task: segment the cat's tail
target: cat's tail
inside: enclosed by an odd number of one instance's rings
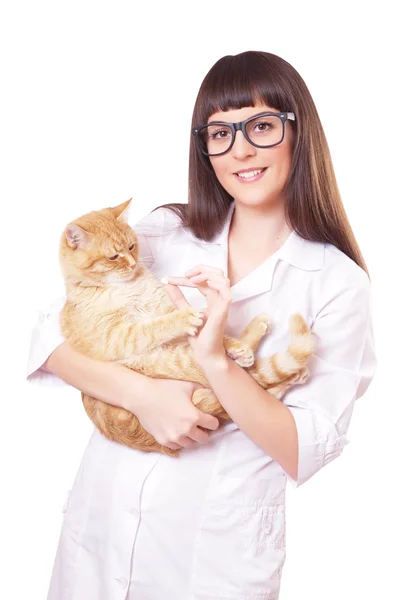
[[[271,385],[279,383],[300,374],[302,370],[306,368],[307,361],[314,351],[314,343],[313,336],[309,327],[301,315],[297,313],[291,316],[289,321],[290,327],[290,342],[287,349],[283,351],[277,352],[270,356],[256,360],[254,366],[250,371],[253,377],[262,385]]]

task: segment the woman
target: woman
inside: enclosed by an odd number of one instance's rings
[[[176,305],[208,306],[208,319],[192,344],[197,359],[221,403],[232,417],[232,423],[219,429],[217,419],[200,412],[189,402],[195,386],[185,382],[149,379],[115,364],[104,363],[79,354],[66,344],[59,332],[58,320],[63,298],[42,319],[33,336],[30,378],[66,382],[91,395],[134,412],[145,427],[161,443],[181,450],[179,459],[131,450],[93,432],[67,504],[49,595],[50,600],[153,600],[278,599],[285,554],[285,481],[299,486],[342,452],[355,400],[365,393],[375,371],[371,318],[371,291],[365,264],[342,206],[324,133],[310,93],[298,73],[286,61],[270,53],[247,52],[222,58],[210,69],[200,89],[193,112],[188,204],[158,208],[136,226],[143,254],[158,277],[168,277],[167,289]],[[245,371],[227,358],[222,345],[223,332],[237,336],[252,317],[265,311],[271,318],[272,330],[257,350],[260,357],[285,348],[288,342],[288,317],[299,311],[311,326],[316,342],[315,355],[309,360],[310,377],[304,385],[295,385],[280,401],[257,385]]]

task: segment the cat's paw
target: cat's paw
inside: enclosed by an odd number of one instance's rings
[[[292,383],[297,384],[302,384],[306,382],[309,376],[309,368],[305,367],[299,370],[295,376],[292,381]]]
[[[192,308],[187,308],[189,309],[179,311],[178,318],[178,322],[181,333],[183,335],[195,336],[197,333],[199,328],[203,325],[205,316],[204,312],[198,309]]]
[[[253,365],[255,359],[253,351],[248,345],[238,340],[230,343],[226,349],[227,355],[236,362],[239,366],[244,367],[249,367]]]
[[[265,314],[259,314],[251,320],[250,325],[251,328],[255,328],[261,336],[265,335],[270,329],[270,318]]]

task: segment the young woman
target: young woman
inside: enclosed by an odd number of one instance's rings
[[[133,450],[109,441],[95,430],[87,447],[66,508],[49,594],[49,600],[161,600],[278,599],[285,554],[285,481],[299,486],[342,452],[355,400],[364,394],[375,372],[369,277],[340,198],[324,133],[313,101],[305,83],[292,66],[278,56],[258,51],[221,58],[205,76],[193,111],[188,204],[158,208],[136,226],[143,255],[151,257],[151,268],[161,278],[168,277],[167,289],[176,305],[208,306],[208,319],[192,343],[197,360],[233,422],[219,429],[217,419],[200,412],[191,403],[193,383],[150,379],[115,364],[94,360],[73,350],[60,336],[58,321],[63,298],[43,316],[34,333],[29,378],[64,382],[109,403],[125,407],[137,415],[145,428],[161,443],[173,448],[182,448],[179,459]],[[222,342],[223,331],[237,336],[252,317],[265,311],[271,318],[273,328],[257,350],[260,357],[287,347],[289,315],[299,311],[311,326],[316,342],[315,355],[309,360],[310,377],[305,384],[292,387],[281,402],[254,382],[247,372],[226,357]]]

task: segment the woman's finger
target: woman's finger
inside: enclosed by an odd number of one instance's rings
[[[194,440],[187,436],[184,436],[178,439],[178,445],[184,448],[193,448],[196,444],[196,442]]]
[[[164,284],[165,289],[168,295],[175,306],[179,309],[183,309],[191,306],[186,299],[182,292],[178,286],[179,284],[173,282],[178,278],[167,278],[170,280],[168,284]],[[197,284],[193,284],[189,286],[195,288],[208,300],[211,295],[217,296],[217,291],[210,288],[206,285]],[[208,312],[206,308],[201,308],[201,310],[206,316]]]
[[[162,281],[165,285],[165,288],[171,300],[177,308],[182,309],[190,306],[182,292],[178,286],[195,287],[204,297],[209,297],[213,294],[216,299],[217,292],[225,304],[229,305],[231,302],[231,297],[229,284],[229,280],[224,277],[212,275],[210,278],[202,282],[190,282],[189,279],[178,277],[171,277],[163,278]]]
[[[189,308],[191,306],[180,289],[180,288],[174,285],[164,285],[165,289],[170,299],[176,307],[176,308],[181,309]]]
[[[225,286],[226,285],[222,282],[209,280],[207,283],[208,287],[219,292],[220,295],[225,302],[230,303],[231,301],[231,297],[230,288]]]
[[[199,274],[206,271],[213,273],[213,274],[224,275],[224,273],[222,269],[208,265],[195,265],[197,266],[193,267],[185,272],[185,275],[188,277]]]
[[[196,442],[200,444],[204,444],[208,442],[209,440],[209,433],[203,429],[199,427],[195,427],[193,431],[190,434],[190,438]]]
[[[161,279],[161,283],[165,284],[165,285],[169,284],[173,285],[189,287],[195,287],[195,286],[191,281],[189,278],[183,277],[178,277],[168,276]]]
[[[205,285],[205,289],[210,289],[218,292],[222,299],[226,302],[230,303],[231,299],[231,295],[229,281],[227,278],[218,276],[210,276],[210,278],[206,280]],[[196,285],[200,288],[200,283],[196,281]]]
[[[221,282],[224,282],[225,285],[229,287],[230,286],[230,282],[228,278],[220,275],[208,272],[202,274],[190,277],[189,278],[190,281],[194,283],[198,283],[203,282],[210,280],[217,280]]]
[[[181,447],[179,444],[171,442],[167,443],[169,444],[163,444],[163,445],[172,450],[177,450],[181,449],[182,445]]]
[[[168,284],[176,286],[189,287],[199,287],[198,284],[202,283],[206,283],[210,281],[213,283],[215,282],[219,282],[219,284],[229,290],[230,284],[229,279],[219,275],[207,272],[200,275],[194,276],[189,278],[183,277],[176,277],[170,276],[162,278],[162,283],[166,285]]]
[[[206,287],[202,293],[207,296],[207,295],[211,294],[211,290],[218,293],[219,297],[221,297],[223,301],[229,304],[231,301],[231,294],[229,286],[225,284],[224,280],[210,280],[212,279],[206,281]],[[199,289],[199,284],[197,284]]]

